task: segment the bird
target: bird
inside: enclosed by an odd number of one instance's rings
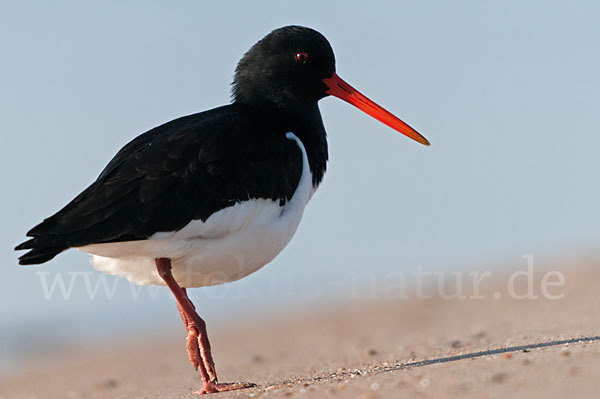
[[[275,29],[253,45],[242,57],[234,72],[231,103],[170,121],[141,134],[123,147],[104,168],[96,180],[65,206],[27,232],[28,239],[14,249],[28,251],[19,257],[19,265],[41,264],[72,248],[91,254],[94,268],[108,274],[121,276],[138,285],[166,285],[173,294],[187,333],[186,345],[189,359],[195,369],[200,371],[202,385],[199,394],[236,390],[256,386],[247,382],[222,383],[218,380],[205,322],[198,314],[187,293],[188,288],[216,285],[241,279],[272,261],[289,242],[299,226],[306,206],[323,180],[328,160],[327,136],[317,102],[331,95],[349,103],[404,135],[424,145],[430,145],[429,141],[407,124],[362,94],[337,75],[333,49],[327,39],[315,29],[293,25]]]

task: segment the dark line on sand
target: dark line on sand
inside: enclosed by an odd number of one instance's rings
[[[259,388],[268,389],[305,384],[311,384],[319,382],[325,382],[334,380],[339,381],[356,376],[366,376],[395,371],[438,364],[449,363],[492,355],[513,352],[526,352],[537,349],[564,345],[569,344],[600,341],[600,336],[590,336],[586,337],[582,337],[531,344],[506,347],[456,355],[437,358],[426,360],[403,363],[399,363],[389,366],[375,365],[365,367],[361,369],[356,368],[332,373],[323,374],[311,377],[302,378],[287,380],[277,383],[263,385]]]
[[[390,367],[391,371],[397,369],[403,369],[415,367],[421,367],[436,364],[445,363],[497,354],[512,352],[528,351],[535,349],[557,346],[574,343],[582,343],[600,340],[600,336],[593,336],[589,337],[574,338],[568,339],[551,341],[541,343],[500,348],[452,356],[420,361],[401,364]]]

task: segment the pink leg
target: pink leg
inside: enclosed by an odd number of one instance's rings
[[[177,301],[177,307],[179,311],[185,326],[188,333],[187,342],[187,349],[189,358],[195,370],[197,371],[201,361],[201,359],[198,339],[199,333],[197,329],[187,315],[179,303]],[[187,299],[186,288],[182,289]]]
[[[167,258],[156,258],[155,262],[159,275],[163,279],[174,295],[177,302],[177,306],[188,333],[187,344],[188,355],[192,364],[196,370],[199,368],[203,382],[202,389],[196,393],[202,394],[228,391],[253,387],[256,384],[248,383],[218,383],[205,323],[195,310],[194,306],[187,296],[186,290],[180,287],[174,278],[171,272],[171,261]]]

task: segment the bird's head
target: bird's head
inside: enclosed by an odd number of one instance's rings
[[[353,105],[392,128],[425,145],[429,145],[428,141],[411,127],[363,95],[343,80],[336,74],[335,57],[331,46],[323,35],[310,28],[298,26],[287,26],[275,30],[253,45],[238,63],[233,83],[233,98],[235,102],[251,105],[285,110],[313,106],[321,99],[329,95],[337,97]]]
[[[297,26],[287,26],[275,30],[259,41],[245,54],[238,64],[233,84],[233,96],[236,101],[246,103],[257,103],[266,102],[281,107],[285,107],[296,103],[315,102],[326,96],[327,87],[323,79],[331,77],[335,70],[335,60],[332,48],[326,38],[318,32],[309,28]]]

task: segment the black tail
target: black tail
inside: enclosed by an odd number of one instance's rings
[[[30,251],[20,257],[19,258],[19,265],[29,265],[45,263],[68,248],[67,246],[52,246],[44,245],[39,238],[33,238],[18,245],[14,250],[21,250],[30,249]]]

